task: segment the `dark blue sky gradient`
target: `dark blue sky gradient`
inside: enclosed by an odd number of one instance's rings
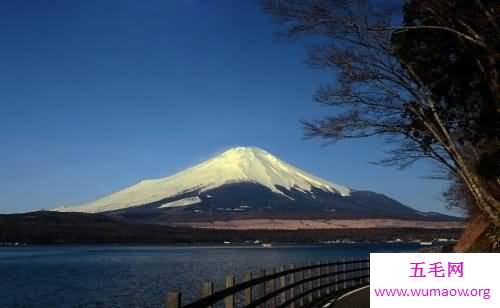
[[[270,17],[263,14],[253,1],[90,1],[12,1],[0,1],[0,213],[20,212],[88,201],[137,182],[141,179],[166,176],[199,162],[227,148],[238,145],[259,146],[288,162],[329,180],[358,189],[367,189],[385,193],[421,210],[446,211],[439,195],[445,183],[420,178],[429,174],[431,167],[422,163],[404,172],[372,165],[368,162],[383,158],[384,150],[379,139],[343,142],[324,148],[320,140],[304,140],[299,120],[319,118],[333,111],[312,103],[313,90],[321,83],[331,81],[334,76],[307,68],[304,64],[303,44],[276,43],[272,33],[277,30]]]

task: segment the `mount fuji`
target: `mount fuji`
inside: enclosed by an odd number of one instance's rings
[[[446,221],[456,218],[436,213],[429,213],[418,211],[384,195],[372,192],[356,190],[322,179],[289,164],[281,160],[264,150],[254,147],[235,147],[202,163],[168,177],[141,181],[134,185],[89,203],[73,206],[55,208],[53,211],[68,212],[102,213],[119,219],[160,224],[242,219],[375,219],[423,220]]]

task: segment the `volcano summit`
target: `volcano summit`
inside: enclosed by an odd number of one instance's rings
[[[204,221],[248,219],[363,219],[436,220],[449,220],[453,218],[441,214],[420,212],[384,195],[367,191],[359,191],[322,179],[289,164],[277,158],[264,150],[254,147],[235,147],[202,163],[168,177],[143,181],[90,203],[73,206],[56,208],[55,211],[68,212],[104,213],[111,216],[128,220],[153,223],[197,222]]]

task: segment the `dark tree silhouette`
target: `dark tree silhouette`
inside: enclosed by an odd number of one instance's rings
[[[498,61],[500,46],[500,30],[499,25],[500,1],[459,1],[455,0],[441,1],[421,0],[406,2],[404,9],[404,25],[412,27],[419,25],[438,25],[449,26],[482,40],[486,44],[473,44],[447,32],[436,32],[430,35],[424,31],[407,31],[392,36],[396,53],[401,59],[411,65],[431,94],[441,113],[447,115],[446,128],[457,141],[457,146],[466,158],[471,169],[483,186],[496,200],[500,199],[499,177],[500,173],[500,91],[498,84],[500,65]],[[467,207],[469,211],[476,213],[475,203],[462,178],[452,174],[453,182],[446,196],[453,204]],[[499,233],[500,229],[493,228],[490,233]]]
[[[498,27],[500,7],[492,1],[485,4],[478,0],[470,1],[468,6],[460,7],[453,1],[412,1],[406,6],[404,22],[401,22],[401,8],[388,6],[380,1],[375,6],[373,1],[319,0],[305,1],[283,0],[263,0],[261,5],[282,26],[281,37],[292,39],[307,36],[313,46],[308,48],[308,62],[312,67],[335,71],[336,81],[319,87],[314,97],[317,102],[337,108],[333,115],[320,120],[304,123],[307,136],[324,138],[331,141],[382,135],[392,146],[388,157],[381,164],[405,167],[421,159],[433,160],[442,168],[444,176],[451,172],[464,185],[474,200],[474,205],[495,227],[500,227],[499,175],[498,170],[498,120],[500,97],[498,66],[496,62],[500,53]],[[474,70],[469,77],[453,81],[458,72],[453,70],[457,58],[468,63],[467,70]],[[474,84],[471,88],[466,82],[476,82],[485,81],[486,86]],[[469,56],[476,56],[471,62]]]

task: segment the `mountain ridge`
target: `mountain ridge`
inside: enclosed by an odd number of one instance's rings
[[[322,179],[280,160],[265,150],[255,147],[234,147],[206,161],[169,176],[161,178],[144,180],[92,202],[76,206],[67,206],[54,209],[56,211],[72,211],[93,213],[116,210],[154,202],[163,199],[160,197],[175,196],[193,190],[201,188],[202,191],[226,184],[242,182],[253,182],[261,184],[276,193],[287,196],[284,192],[276,188],[277,184],[288,189],[292,187],[305,191],[310,191],[311,187],[318,187],[331,192],[335,192],[344,196],[349,194],[351,189]]]
[[[167,177],[142,181],[92,202],[76,206],[57,208],[53,211],[69,212],[102,213],[120,219],[144,223],[166,224],[179,222],[266,218],[285,219],[361,219],[379,218],[413,220],[453,220],[457,218],[441,214],[421,212],[405,205],[385,195],[369,191],[355,190],[315,176],[281,160],[264,150],[254,147],[234,147],[206,161]]]

